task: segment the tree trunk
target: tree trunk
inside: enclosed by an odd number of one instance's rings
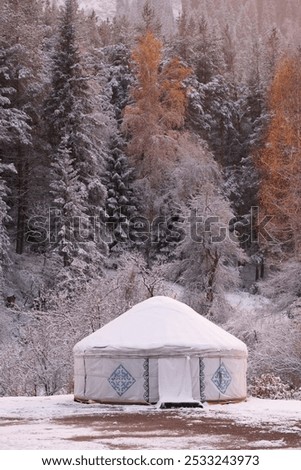
[[[219,256],[217,252],[212,256],[211,254],[210,257],[212,260],[212,264],[209,275],[208,282],[208,286],[206,296],[206,300],[210,303],[212,303],[214,299],[213,285],[214,285],[215,276],[219,260]]]

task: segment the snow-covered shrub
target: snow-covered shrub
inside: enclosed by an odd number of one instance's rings
[[[278,311],[275,302],[259,295],[251,295],[247,293],[238,292],[227,295],[226,297],[232,308],[224,318],[222,326],[228,331],[246,343],[249,352],[248,363],[248,378],[251,382],[255,377],[259,377],[263,374],[268,373],[273,373],[280,377],[284,383],[293,383],[295,388],[300,387],[301,333],[301,322],[296,314],[293,319]]]
[[[256,332],[256,340],[249,350],[249,376],[252,377],[265,372],[276,373],[284,381],[293,382],[296,386],[300,386],[300,362],[301,358],[300,349],[300,330],[296,329],[290,320],[278,317],[275,315],[264,322],[261,330]]]
[[[11,343],[10,345],[6,344],[0,351],[0,396],[26,396],[24,384],[24,377],[19,374],[19,370],[17,358],[20,349],[17,344]]]
[[[37,303],[35,308],[22,315],[22,321],[17,324],[14,339],[10,342],[9,349],[0,346],[0,395],[28,396],[39,395],[49,395],[72,392],[73,372],[73,360],[72,349],[74,345],[84,337],[102,327],[107,323],[120,315],[137,303],[155,295],[168,295],[174,297],[179,297],[171,283],[167,283],[164,278],[164,267],[158,266],[148,268],[142,256],[134,253],[119,259],[120,265],[116,270],[106,270],[103,275],[92,280],[76,284],[77,289],[70,293],[69,289],[45,292]]]
[[[296,400],[301,400],[301,387],[297,389],[293,389],[295,390],[292,392],[292,398]]]
[[[289,314],[290,308],[295,301],[301,297],[301,263],[296,261],[287,261],[277,266],[278,270],[273,272],[265,282],[260,283],[259,287],[262,294],[269,298],[273,299],[275,310]]]
[[[292,399],[296,397],[297,391],[293,389],[291,385],[282,381],[280,377],[275,375],[271,373],[267,373],[254,378],[251,383],[249,387],[249,392],[252,396],[260,398],[275,399]]]
[[[246,343],[250,353],[256,347],[260,333],[264,329],[264,325],[266,320],[264,312],[266,307],[267,299],[264,298],[257,295],[251,295],[248,293],[238,291],[226,294],[226,299],[231,308],[228,311],[224,316],[223,327],[228,331]]]
[[[1,378],[0,389],[0,395],[13,396],[26,396],[53,395],[59,393],[71,393],[70,385],[72,365],[72,329],[68,323],[68,318],[64,321],[53,317],[45,313],[40,313],[28,318],[27,322],[19,325],[16,335],[9,344],[0,351],[0,374]]]

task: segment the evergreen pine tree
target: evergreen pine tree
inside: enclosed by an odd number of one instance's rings
[[[99,121],[95,108],[95,104],[89,87],[88,78],[84,73],[76,34],[77,16],[77,2],[73,0],[66,0],[60,21],[59,36],[53,59],[51,90],[45,105],[45,120],[49,127],[49,140],[52,147],[51,155],[56,155],[56,161],[62,153],[68,155],[69,160],[63,160],[71,167],[65,171],[70,174],[72,168],[76,175],[78,182],[85,191],[85,202],[80,203],[85,207],[85,214],[94,220],[94,229],[98,235],[101,230],[101,222],[104,214],[105,190],[102,181],[104,169],[104,152],[100,132],[97,128]],[[91,238],[90,243],[95,242],[95,257],[105,252],[106,248],[101,236]],[[90,252],[91,244],[87,243],[86,247]],[[73,256],[80,252],[76,249]],[[81,217],[80,205],[78,217]]]
[[[80,250],[81,236],[81,229],[87,225],[88,223],[85,205],[87,195],[85,190],[85,186],[79,180],[78,171],[74,169],[74,162],[71,156],[71,151],[68,142],[68,138],[64,138],[55,156],[53,164],[51,190],[55,207],[58,212],[55,215],[55,227],[53,227],[55,231],[51,241],[54,245],[59,254],[63,259],[64,267],[69,267],[74,259],[78,256]]]
[[[176,258],[176,250],[184,235],[183,230],[184,217],[180,203],[174,199],[170,193],[162,198],[163,200],[158,211],[158,217],[153,221],[151,233],[151,243],[149,249],[150,250],[149,257],[162,262],[171,261]]]
[[[107,80],[108,82],[106,88],[107,88],[111,106],[118,126],[122,123],[123,113],[124,108],[128,104],[130,87],[133,85],[134,80],[132,71],[130,65],[130,48],[123,44],[118,44],[104,48],[104,53],[106,58]]]
[[[104,157],[95,127],[94,112],[92,98],[89,92],[88,79],[84,74],[81,64],[81,59],[76,36],[76,24],[77,4],[76,0],[66,0],[60,23],[59,38],[53,60],[51,91],[45,107],[45,117],[49,127],[49,138],[55,153],[67,135],[70,154],[78,173],[79,180],[85,185],[87,193],[88,214],[94,217],[99,216],[104,204],[105,190],[101,182],[101,177],[104,166]]]
[[[159,20],[158,16],[153,4],[153,0],[147,0],[141,4],[141,2],[136,2],[136,10],[138,14],[139,23],[137,28],[141,36],[148,32],[152,32],[155,36],[159,36],[161,34],[162,24]]]
[[[128,159],[122,150],[122,138],[118,137],[113,140],[110,156],[108,156],[107,169],[105,176],[106,187],[107,191],[106,210],[106,222],[112,239],[110,243],[110,249],[116,251],[120,251],[124,248],[127,248],[134,245],[134,237],[133,228],[137,211],[137,203],[132,186],[134,175],[133,169],[129,167]]]
[[[30,135],[29,116],[23,111],[13,107],[12,102],[13,97],[16,92],[15,88],[12,87],[10,81],[10,74],[8,54],[9,54],[7,43],[1,41],[0,46],[0,145],[0,155],[2,158],[9,155],[17,143],[26,145],[30,144]]]
[[[25,236],[29,212],[30,198],[34,196],[31,190],[34,172],[37,160],[37,155],[41,153],[39,146],[40,120],[40,106],[43,89],[42,76],[43,61],[41,48],[42,44],[43,30],[41,23],[42,3],[37,0],[25,0],[21,2],[9,0],[2,2],[0,24],[1,60],[1,81],[6,90],[4,94],[11,104],[5,106],[7,115],[8,108],[14,110],[11,114],[12,130],[18,136],[5,151],[2,157],[4,163],[8,164],[13,163],[17,169],[17,173],[10,177],[9,185],[13,188],[9,203],[12,207],[16,223],[16,251],[19,255],[24,251]]]
[[[3,176],[3,172],[15,172],[15,168],[11,165],[5,165],[0,160],[0,293],[3,294],[3,288],[4,276],[3,271],[9,263],[10,256],[9,255],[10,242],[9,235],[7,229],[7,223],[11,221],[11,218],[8,213],[9,211],[9,207],[6,201],[9,193],[10,192],[7,186],[7,184]]]

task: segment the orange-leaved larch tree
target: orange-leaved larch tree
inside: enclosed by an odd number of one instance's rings
[[[174,157],[173,149],[177,139],[177,133],[184,125],[186,105],[186,92],[183,83],[190,73],[189,69],[180,62],[178,58],[173,58],[162,66],[162,43],[151,31],[147,31],[139,40],[137,45],[132,54],[137,82],[131,93],[133,103],[126,107],[124,115],[123,128],[129,138],[128,152],[137,170],[138,176],[142,178],[147,177],[154,185],[163,174],[166,166]]]
[[[269,103],[271,118],[267,131],[266,144],[259,154],[258,164],[261,171],[260,194],[260,208],[265,215],[274,216],[269,225],[269,231],[275,242],[284,251],[293,251],[298,258],[301,254],[301,86],[301,58],[297,56],[290,56],[282,59],[277,68],[270,92]]]

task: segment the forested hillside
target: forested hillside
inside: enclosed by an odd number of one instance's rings
[[[72,390],[72,347],[80,338],[100,327],[137,302],[159,293],[180,299],[245,341],[250,351],[249,379],[258,382],[264,372],[288,397],[300,386],[301,328],[300,236],[301,102],[300,11],[297,0],[282,2],[251,0],[185,0],[178,2],[116,0],[116,16],[89,9],[96,2],[84,2],[88,9],[79,9],[76,0],[55,3],[47,0],[0,0],[0,248],[1,252],[0,373],[0,395],[49,394]],[[233,292],[243,303],[233,305]]]

